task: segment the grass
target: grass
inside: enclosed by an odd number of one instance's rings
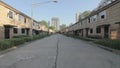
[[[7,39],[7,40],[0,41],[0,51],[3,50],[7,50],[5,49],[11,48],[15,46],[19,46],[20,44],[24,44],[26,42],[34,41],[35,40],[43,38],[49,35],[37,35],[32,37],[28,36],[21,36],[17,37],[17,36],[11,39]]]
[[[113,40],[107,39],[104,39],[100,40],[94,41],[94,43],[102,45],[106,47],[109,47],[115,49],[120,50],[120,40]]]
[[[65,34],[66,36],[74,38],[79,39],[86,41],[91,41],[97,44],[99,44],[103,46],[115,49],[120,50],[120,40],[116,40],[104,39],[100,39],[100,37],[95,38],[97,37],[88,37],[90,38],[78,36]]]
[[[80,36],[71,35],[65,34],[66,36],[74,38],[83,40],[88,41],[94,41],[92,39]]]

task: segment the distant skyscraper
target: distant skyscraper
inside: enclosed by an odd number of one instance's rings
[[[76,22],[78,22],[80,17],[80,12],[76,13]]]
[[[54,26],[56,31],[58,31],[60,28],[60,23],[59,18],[55,17],[53,18],[52,18],[51,22],[52,20],[52,26]]]

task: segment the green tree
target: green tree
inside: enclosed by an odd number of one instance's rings
[[[48,29],[49,25],[45,20],[43,20],[39,22],[41,24],[47,27]]]
[[[82,18],[84,18],[90,15],[91,11],[87,10],[88,11],[84,11],[82,14]]]
[[[64,29],[65,27],[66,29],[66,24],[62,24],[61,26],[60,24],[60,30]]]
[[[49,29],[54,30],[55,30],[55,27],[54,26],[50,26]]]

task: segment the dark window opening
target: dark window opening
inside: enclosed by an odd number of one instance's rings
[[[101,15],[101,19],[104,19],[105,17],[105,15]]]
[[[90,18],[88,18],[88,23],[90,23]]]
[[[101,28],[96,28],[96,33],[101,33]]]
[[[21,29],[22,33],[25,33],[25,29]]]
[[[13,33],[16,34],[18,33],[18,29],[17,28],[13,28]]]
[[[24,19],[24,23],[26,23],[27,22],[25,17]]]
[[[93,33],[93,29],[90,29],[90,33]]]

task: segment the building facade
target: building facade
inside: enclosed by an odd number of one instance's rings
[[[59,31],[60,29],[60,23],[59,18],[55,17],[51,19],[52,23],[51,25],[54,27],[55,27],[55,31]]]
[[[0,40],[6,39],[10,39],[15,36],[23,35],[27,35],[30,36],[34,34],[34,35],[39,34],[39,33],[41,26],[41,25],[37,23],[38,22],[34,20],[33,24],[32,22],[31,24],[31,17],[30,17],[16,9],[5,3],[1,1],[0,2]],[[43,30],[44,32],[44,29]]]
[[[76,13],[76,22],[78,22],[80,18],[80,12]]]
[[[80,22],[77,22],[74,24],[68,27],[69,31],[69,34],[73,34],[82,36],[87,37],[91,36],[103,38],[116,39],[120,39],[120,0],[115,0],[111,2],[110,3],[105,5],[104,7],[100,8],[99,9],[94,11],[87,17],[81,20],[78,21]]]

